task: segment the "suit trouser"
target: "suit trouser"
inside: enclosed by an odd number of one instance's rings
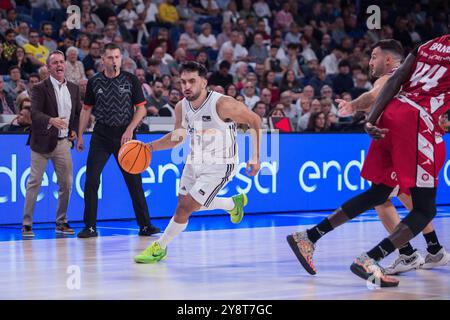
[[[42,181],[43,175],[47,166],[49,158],[52,162],[57,176],[57,182],[59,187],[58,194],[58,201],[56,213],[56,225],[67,223],[67,210],[72,189],[73,175],[73,168],[70,148],[72,143],[67,139],[58,140],[56,148],[50,153],[43,154],[31,151],[31,170],[26,189],[26,194],[23,219],[23,225],[32,226],[33,213]]]
[[[87,227],[96,226],[98,205],[98,191],[100,183],[100,176],[111,154],[113,154],[118,164],[118,155],[121,145],[121,138],[127,127],[111,127],[96,123],[91,139],[87,162],[84,195],[85,208],[84,211],[84,222]],[[131,199],[137,221],[139,226],[146,226],[150,225],[150,221],[149,212],[142,185],[142,179],[140,174],[130,174],[122,170],[119,166],[127,186]]]

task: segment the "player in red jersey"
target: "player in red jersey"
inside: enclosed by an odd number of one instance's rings
[[[341,99],[335,99],[339,104],[339,113],[343,116],[348,116],[352,114],[356,111],[362,111],[369,112],[372,106],[384,85],[387,81],[399,67],[403,58],[403,49],[401,44],[397,40],[391,39],[386,39],[376,43],[373,47],[370,64],[372,76],[378,78],[375,82],[373,88],[356,99],[349,102]],[[427,244],[427,254],[425,258],[422,257],[417,249],[413,248],[409,242],[399,249],[399,255],[392,264],[385,268],[386,274],[397,274],[420,268],[428,269],[445,265],[450,261],[450,255],[439,243],[437,236],[431,223],[422,231]],[[400,218],[395,207],[391,202],[391,198],[397,197],[410,212],[413,207],[411,197],[408,190],[399,190],[398,184],[385,203],[375,207],[377,213],[388,232],[392,233],[400,221]],[[436,158],[445,159],[445,145],[444,140],[440,137],[436,142],[435,152],[439,154],[443,152],[444,156]],[[438,172],[443,165],[444,162],[440,162],[437,165]],[[441,129],[440,135],[444,133]],[[397,173],[393,172],[391,174],[395,175]]]
[[[444,161],[443,154],[436,153],[436,140],[439,136],[439,117],[450,109],[450,55],[450,35],[446,35],[427,42],[408,55],[405,61],[388,80],[378,96],[365,124],[365,130],[373,139],[361,173],[362,177],[373,182],[370,189],[347,201],[330,216],[311,229],[288,236],[287,240],[303,267],[311,274],[316,273],[312,258],[316,241],[328,232],[375,206],[385,203],[395,186],[399,185],[401,190],[410,190],[414,208],[397,226],[390,236],[384,239],[371,250],[360,255],[351,266],[352,272],[362,278],[384,287],[397,287],[400,281],[387,275],[377,263],[396,249],[400,248],[422,231],[436,214],[436,190],[438,171],[437,166]]]

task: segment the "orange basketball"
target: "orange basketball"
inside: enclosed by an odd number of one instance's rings
[[[127,172],[133,174],[138,174],[143,172],[149,165],[151,160],[151,156],[150,149],[148,145],[140,141],[136,140],[130,140],[122,145],[119,151],[118,156],[119,163],[122,169]]]

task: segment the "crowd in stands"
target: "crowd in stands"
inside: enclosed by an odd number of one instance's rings
[[[30,93],[34,84],[49,76],[45,65],[48,54],[57,49],[66,54],[66,79],[79,85],[83,93],[90,77],[103,70],[101,52],[105,44],[114,42],[123,49],[123,69],[136,75],[140,81],[147,101],[147,116],[152,117],[174,117],[174,105],[182,98],[179,68],[184,61],[195,60],[205,65],[209,71],[208,81],[210,89],[235,97],[260,116],[264,127],[268,127],[267,119],[271,117],[288,117],[294,132],[331,132],[360,130],[360,116],[343,118],[339,116],[335,99],[339,98],[350,101],[373,87],[369,64],[371,48],[377,41],[390,38],[400,40],[407,53],[421,42],[449,32],[447,25],[450,11],[448,2],[431,0],[419,2],[404,0],[378,1],[381,8],[381,29],[370,30],[366,27],[368,0],[321,0],[82,0],[2,0],[0,6],[0,114],[18,115],[16,120],[2,130],[25,130],[29,120]],[[72,29],[68,22],[67,8],[71,5],[79,6],[81,14],[80,28]]]

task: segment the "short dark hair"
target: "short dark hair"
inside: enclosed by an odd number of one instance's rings
[[[229,70],[230,70],[231,66],[230,62],[226,60],[223,60],[219,65],[219,70],[225,68]]]
[[[29,79],[34,77],[35,78],[41,79],[40,78],[39,74],[35,73],[32,73],[29,75]]]
[[[184,63],[183,63],[180,69],[180,74],[184,72],[198,72],[198,75],[201,77],[206,78],[208,72],[205,66],[197,62],[193,61],[189,61]]]
[[[390,52],[395,54],[402,58],[403,58],[404,54],[404,50],[402,44],[398,41],[394,39],[384,39],[386,40],[381,40],[376,43],[372,48],[372,50],[378,47],[382,50]]]
[[[307,36],[303,35],[300,37],[300,40],[305,39],[309,44],[311,42]]]
[[[347,60],[341,60],[338,65],[338,68],[345,67],[349,67],[349,68],[351,67],[349,61]]]
[[[107,52],[105,51],[108,50],[114,50],[118,49],[122,54],[122,50],[117,44],[110,42],[112,43],[109,43],[104,46],[103,53]]]
[[[298,44],[294,43],[290,43],[287,45],[287,49],[291,49],[295,50],[299,48]]]
[[[64,42],[65,40],[69,40],[75,42],[76,40],[77,39],[73,36],[71,35],[64,38]]]
[[[94,44],[97,44],[99,47],[100,50],[101,44],[99,42],[94,40],[95,41],[90,42],[89,46],[90,50]]]
[[[252,109],[252,110],[256,108],[259,104],[263,104],[266,108],[267,110],[267,106],[262,100],[258,100],[254,105]]]
[[[12,70],[17,69],[20,71],[20,67],[18,65],[14,65],[8,68],[8,74],[10,74]]]
[[[257,32],[254,32],[253,36],[255,37],[257,35],[261,35],[263,38],[264,36],[263,32],[259,31],[255,31]]]
[[[255,110],[257,107],[257,106],[261,104],[265,106],[265,112],[264,116],[266,115],[268,111],[268,107],[263,101],[259,100],[259,101],[255,103],[252,109],[253,112],[255,112]]]
[[[7,31],[6,29],[5,36],[6,36],[12,33],[16,34],[14,33],[16,33],[14,29],[8,29]]]
[[[159,66],[160,62],[157,60],[153,58],[150,58],[148,61],[148,66]]]
[[[154,79],[151,84],[153,86],[158,82],[163,84],[163,82],[162,77],[158,77]]]
[[[52,23],[48,22],[43,22],[41,25],[41,30],[43,31],[45,26],[48,25],[52,26],[53,27]]]
[[[337,50],[343,52],[343,54],[346,50],[340,45],[336,45],[333,49],[333,50]]]

